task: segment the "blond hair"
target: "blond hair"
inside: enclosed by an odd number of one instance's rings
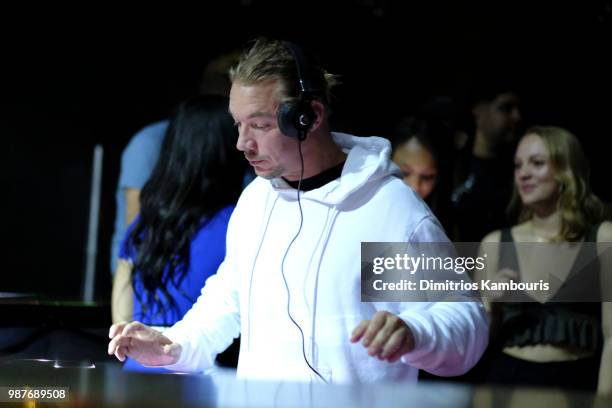
[[[298,97],[298,91],[297,87],[298,77],[296,63],[291,53],[281,41],[258,38],[249,49],[242,54],[238,63],[228,71],[232,83],[239,83],[245,85],[253,85],[259,83],[271,81],[279,81],[279,87],[276,92],[280,102],[286,102]],[[318,65],[309,60],[305,72],[301,74],[310,78],[311,85],[314,89],[313,97],[328,106],[331,98],[331,89],[339,83],[337,76],[329,73]]]
[[[602,203],[592,192],[590,186],[590,171],[585,154],[577,138],[571,133],[563,128],[548,126],[534,126],[526,130],[525,135],[534,134],[541,138],[548,150],[555,178],[560,190],[558,203],[558,207],[561,214],[561,230],[558,239],[566,241],[576,241],[581,239],[585,234],[590,226],[601,222],[604,218],[604,208]],[[519,211],[519,222],[528,221],[533,215],[533,211],[522,204],[515,184],[510,208]]]

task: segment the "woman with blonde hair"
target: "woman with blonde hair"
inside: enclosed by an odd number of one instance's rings
[[[494,231],[484,238],[482,248],[487,249],[488,265],[499,265],[495,270],[490,269],[485,278],[508,282],[548,282],[551,289],[507,292],[493,302],[487,302],[492,324],[491,358],[487,376],[489,382],[595,390],[604,395],[612,392],[612,303],[603,301],[612,298],[609,253],[594,243],[612,242],[612,223],[604,221],[603,205],[589,187],[589,170],[585,155],[576,137],[566,130],[556,127],[537,126],[528,129],[520,141],[515,154],[514,191],[511,206],[519,214],[519,223],[511,228]]]

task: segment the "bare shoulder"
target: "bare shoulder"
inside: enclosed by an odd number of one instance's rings
[[[482,240],[483,243],[497,243],[501,241],[501,230],[496,230],[492,232],[491,232],[485,236]]]
[[[608,221],[604,221],[601,225],[598,231],[597,236],[597,242],[612,242],[612,222]]]

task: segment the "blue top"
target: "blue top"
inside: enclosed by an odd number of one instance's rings
[[[120,245],[124,237],[126,229],[125,223],[126,202],[123,190],[129,188],[141,190],[151,174],[159,156],[162,143],[170,121],[166,121],[157,122],[147,126],[134,135],[122,153],[120,173],[116,191],[116,206],[115,227],[112,239],[111,250],[111,271],[113,275],[116,269]]]
[[[135,294],[134,296],[133,319],[152,326],[172,325],[181,319],[192,306],[198,298],[206,280],[217,271],[225,256],[225,247],[227,226],[235,205],[230,205],[219,211],[211,218],[205,221],[195,234],[190,245],[190,261],[188,270],[178,287],[172,285],[167,289],[176,303],[177,308],[169,307],[161,311],[156,307],[144,313],[141,305]],[[130,226],[120,247],[119,258],[134,262],[137,255],[136,250],[132,242],[127,239],[138,218]],[[126,359],[125,370],[138,371],[168,372],[164,369],[144,367],[130,359]],[[137,279],[134,288],[135,292],[143,293],[141,281]],[[157,294],[161,300],[165,298],[158,289]]]
[[[169,120],[164,120],[146,126],[134,135],[122,153],[120,173],[116,191],[116,207],[115,226],[111,246],[111,274],[115,272],[119,255],[119,249],[126,231],[125,223],[126,202],[123,190],[128,188],[141,190],[150,177],[159,157],[165,135],[169,126]],[[251,166],[247,166],[243,182],[244,189],[256,176]]]

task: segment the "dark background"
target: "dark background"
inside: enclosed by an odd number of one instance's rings
[[[0,178],[3,188],[0,211],[2,275],[0,291],[36,292],[59,298],[78,297],[83,277],[93,145],[104,145],[103,185],[99,237],[97,299],[110,297],[109,246],[114,221],[116,184],[121,150],[138,128],[166,116],[179,100],[195,94],[203,67],[219,53],[243,45],[258,34],[294,40],[315,51],[331,72],[341,74],[342,86],[335,91],[335,110],[340,129],[361,135],[384,135],[399,116],[412,113],[431,95],[455,93],[463,88],[476,71],[511,77],[520,87],[525,124],[548,124],[566,127],[580,137],[592,165],[594,190],[604,201],[612,201],[608,172],[611,105],[612,2],[607,0],[556,2],[488,2],[493,4],[429,1],[425,2],[385,1],[274,1],[205,1],[199,6],[165,6],[153,9],[147,4],[131,10],[121,7],[61,10],[56,4],[50,9],[4,10],[1,17],[0,118]]]

